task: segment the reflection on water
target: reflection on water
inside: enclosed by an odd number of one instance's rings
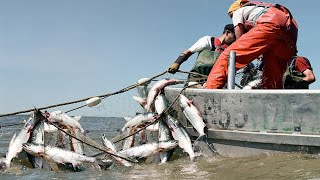
[[[318,156],[295,153],[289,153],[285,154],[263,154],[258,156],[242,158],[230,158],[218,156],[208,157],[198,156],[194,162],[190,162],[187,154],[174,154],[170,162],[160,165],[151,163],[142,163],[138,164],[133,167],[121,167],[117,165],[113,165],[109,170],[97,170],[92,167],[80,172],[55,172],[46,170],[32,169],[27,166],[28,163],[26,159],[22,158],[15,159],[10,170],[0,172],[1,179],[83,179],[174,179],[235,179],[239,180],[244,179],[313,179],[320,178],[320,160]],[[88,135],[99,143],[101,135],[105,133],[111,138],[117,135],[117,131],[124,123],[123,118],[104,118],[82,117],[81,123],[85,129],[90,131]],[[14,127],[5,129],[1,129],[0,136],[0,152],[3,156],[7,150],[9,142],[13,134]],[[14,116],[16,117],[5,121],[17,121],[18,116]],[[18,128],[14,132],[19,132]],[[4,122],[1,118],[0,122]]]

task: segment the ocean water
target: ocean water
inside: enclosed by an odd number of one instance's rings
[[[8,170],[0,170],[0,179],[171,179],[227,179],[225,180],[235,179],[239,180],[246,179],[320,179],[320,160],[319,156],[296,153],[270,154],[262,154],[258,156],[241,158],[230,158],[217,155],[209,157],[198,156],[194,162],[190,162],[188,155],[180,151],[176,151],[168,163],[159,165],[155,163],[139,163],[132,167],[122,167],[115,164],[106,170],[100,170],[93,168],[88,168],[79,172],[65,171],[58,171],[58,172],[42,169],[34,169],[29,166],[26,158],[22,156],[14,159],[12,163],[12,167]],[[97,142],[101,142],[100,137],[104,132],[110,138],[114,137],[118,134],[117,130],[121,128],[125,122],[124,118],[102,117],[83,117],[80,121],[84,129],[89,131],[88,136]],[[0,155],[4,156],[8,148],[8,145],[14,133],[20,132],[21,126],[11,126],[0,128]],[[27,116],[12,116],[10,117],[0,118],[0,125],[8,123],[18,122]],[[91,150],[85,147],[85,151],[89,153],[95,153]]]

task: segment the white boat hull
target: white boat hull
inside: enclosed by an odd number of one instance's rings
[[[217,90],[195,89],[187,89],[183,94],[188,97],[199,110],[208,128],[206,132],[208,140],[221,155],[235,157],[256,155],[261,153],[286,152],[290,152],[294,151],[310,153],[320,153],[320,114],[318,110],[320,109],[320,90]],[[170,114],[178,119],[193,137],[197,137],[196,132],[184,116],[179,105],[175,103]],[[164,94],[171,103],[181,91],[181,88],[173,88],[167,87]]]

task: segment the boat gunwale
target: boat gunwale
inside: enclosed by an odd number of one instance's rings
[[[192,88],[188,88],[184,91],[189,92],[195,92],[214,93],[222,93],[229,94],[233,93],[246,94],[320,94],[320,90],[316,90],[296,89],[253,89],[249,90],[237,89],[210,89]],[[166,87],[165,90],[181,91],[184,88],[176,87]]]

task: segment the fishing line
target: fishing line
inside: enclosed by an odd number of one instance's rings
[[[17,125],[25,124],[25,122],[20,122],[18,123],[14,123],[8,124],[0,125],[0,129],[2,129],[4,127],[16,126]]]

